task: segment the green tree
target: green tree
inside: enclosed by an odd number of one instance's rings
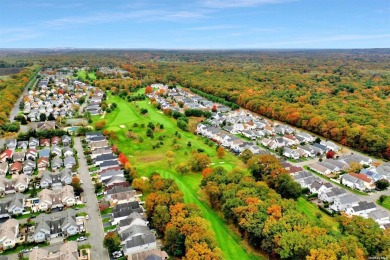
[[[103,242],[104,247],[108,249],[107,250],[111,253],[114,252],[118,250],[120,250],[121,239],[119,237],[115,232],[110,232],[105,235]]]
[[[248,149],[245,149],[239,156],[240,159],[246,164],[253,156],[254,155],[252,151]]]
[[[389,186],[390,185],[389,181],[385,179],[382,179],[377,181],[376,180],[375,185],[377,189],[383,191],[381,190],[386,190]]]

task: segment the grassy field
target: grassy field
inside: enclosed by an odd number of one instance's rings
[[[216,235],[217,242],[224,255],[224,259],[259,259],[260,257],[252,254],[244,247],[239,237],[231,231],[221,218],[201,199],[198,193],[201,177],[201,173],[191,173],[183,175],[178,174],[173,169],[178,163],[186,161],[190,156],[191,151],[201,148],[210,156],[214,167],[219,165],[230,171],[236,167],[244,168],[242,162],[232,154],[227,152],[223,158],[217,158],[215,145],[211,147],[205,144],[205,139],[192,133],[182,131],[177,128],[175,120],[166,116],[149,104],[148,100],[130,103],[115,96],[109,96],[108,103],[116,102],[117,107],[114,111],[106,115],[104,119],[107,123],[106,129],[114,131],[118,139],[117,144],[120,150],[128,156],[130,161],[135,167],[140,176],[149,176],[154,172],[159,172],[163,177],[174,179],[184,194],[186,203],[194,203],[202,210],[204,218],[208,220]],[[146,125],[150,122],[164,124],[164,129],[156,131],[153,139],[146,136]],[[174,161],[171,168],[168,164],[165,155],[168,150],[172,150],[175,154]],[[131,139],[125,135],[128,130],[132,131],[137,138]],[[148,109],[148,113],[142,116],[139,111],[142,107]],[[163,142],[160,148],[153,149],[153,145]],[[173,142],[182,147],[173,150]],[[101,120],[100,116],[93,117],[94,122]],[[181,136],[180,140],[175,134],[176,130]],[[139,137],[143,138],[142,142],[139,141]],[[191,142],[191,146],[189,147],[187,142]],[[145,128],[140,125],[145,123]],[[139,126],[134,126],[135,122]]]
[[[338,230],[338,223],[335,219],[334,217],[328,215],[322,211],[314,204],[308,201],[305,198],[301,197],[297,199],[297,208],[312,221],[318,225],[320,226],[324,226],[332,229],[336,231]]]
[[[80,70],[77,72],[77,76],[81,78],[84,82],[85,81],[87,74],[87,72],[84,70]],[[93,73],[88,73],[88,76],[91,80],[95,80],[96,79],[96,75],[95,72],[91,72]]]
[[[381,204],[378,199],[377,202],[377,203],[383,207],[389,210],[390,210],[390,196],[386,196],[386,198]]]

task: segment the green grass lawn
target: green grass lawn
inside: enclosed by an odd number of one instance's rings
[[[77,76],[80,78],[84,81],[86,80],[87,72],[84,70],[80,70],[77,72]],[[88,73],[88,77],[92,80],[95,80],[96,79],[96,75],[95,72],[91,72],[93,73]]]
[[[377,202],[377,203],[383,207],[389,210],[390,210],[390,196],[386,196],[386,198],[381,204],[378,199]]]
[[[328,215],[322,211],[314,204],[308,201],[305,198],[301,197],[297,199],[297,206],[298,210],[308,217],[308,218],[319,226],[324,226],[332,229],[336,231],[338,230],[338,223],[334,217]],[[319,219],[317,215],[321,217]]]
[[[118,139],[116,143],[118,147],[129,159],[132,165],[134,165],[137,171],[140,176],[149,176],[154,172],[159,172],[163,177],[174,179],[184,194],[186,203],[194,203],[201,209],[206,220],[208,220],[216,236],[218,244],[224,255],[223,259],[257,259],[260,257],[250,254],[242,243],[241,239],[232,231],[228,227],[220,217],[204,201],[200,200],[198,194],[201,177],[201,173],[192,173],[181,175],[175,172],[174,168],[178,163],[186,161],[190,157],[191,151],[200,148],[204,149],[204,152],[210,156],[213,167],[217,166],[221,166],[228,170],[231,170],[237,167],[244,168],[243,163],[235,156],[232,153],[226,152],[224,158],[217,158],[216,153],[216,146],[210,147],[204,143],[205,139],[192,133],[182,131],[177,128],[175,120],[164,115],[158,110],[149,104],[149,100],[132,103],[125,101],[116,96],[109,96],[108,102],[114,102],[118,105],[114,111],[106,115],[104,119],[107,122],[106,129],[114,131]],[[164,124],[164,129],[154,133],[154,140],[146,136],[146,125],[150,122]],[[167,163],[165,153],[170,150],[174,151],[175,155],[172,167],[171,169]],[[138,138],[132,140],[125,135],[128,130],[132,130],[137,137],[141,136],[145,141],[139,142]],[[163,135],[162,146],[154,150],[152,146],[160,142],[159,137]],[[147,115],[141,115],[138,111],[142,108],[148,109]],[[182,147],[176,150],[173,149],[173,140]],[[92,118],[94,122],[101,120],[99,115]],[[182,136],[179,140],[175,135],[176,131]],[[133,126],[134,122],[138,124],[138,128]],[[188,142],[191,142],[191,147],[186,146]],[[139,125],[145,124],[144,129]],[[124,129],[119,126],[125,125]]]

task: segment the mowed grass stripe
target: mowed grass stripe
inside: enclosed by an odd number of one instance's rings
[[[192,203],[198,206],[201,210],[206,220],[208,220],[215,234],[219,247],[223,253],[223,259],[229,259],[233,260],[240,259],[246,260],[244,259],[259,259],[259,257],[252,255],[248,254],[244,248],[240,244],[240,238],[230,230],[227,226],[215,212],[204,202],[199,200],[196,191],[195,193],[193,187],[198,187],[200,183],[200,177],[198,181],[194,178],[186,178],[186,175],[182,176],[177,176],[179,175],[168,171],[160,170],[162,171],[157,171],[165,178],[170,178],[175,180],[178,185],[180,189],[184,194],[184,198],[186,203]],[[192,184],[189,187],[188,184]]]

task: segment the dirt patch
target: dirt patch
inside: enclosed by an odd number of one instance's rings
[[[146,156],[140,157],[137,159],[139,162],[148,163],[152,162],[159,161],[165,158],[165,155],[161,154],[157,154],[157,155]]]

